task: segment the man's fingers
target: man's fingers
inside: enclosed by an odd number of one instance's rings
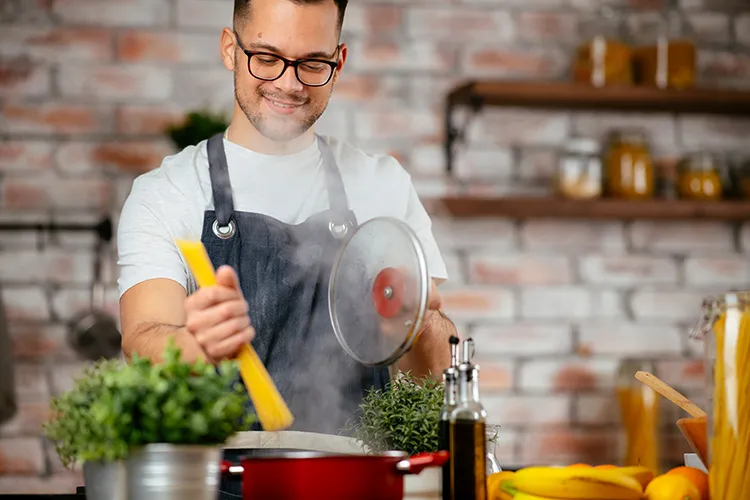
[[[188,318],[185,327],[192,332],[198,332],[210,328],[230,319],[239,317],[246,316],[248,311],[248,303],[241,299],[235,299],[214,305],[207,309],[194,311]]]
[[[185,307],[187,311],[196,311],[203,310],[220,303],[236,300],[242,297],[241,293],[234,289],[218,285],[199,289],[194,293],[188,296],[185,301]]]
[[[234,357],[242,346],[250,343],[254,337],[255,333],[253,327],[248,327],[219,342],[212,344],[207,347],[207,354],[215,359],[224,359]]]
[[[241,316],[230,319],[214,326],[198,332],[195,336],[197,340],[204,348],[224,342],[228,338],[250,327],[250,322],[248,316]],[[209,355],[215,357],[215,355],[209,352]]]
[[[239,280],[237,274],[231,266],[225,265],[219,268],[216,273],[216,279],[218,284],[225,287],[239,291],[242,289],[240,289]]]

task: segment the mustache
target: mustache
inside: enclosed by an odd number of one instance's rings
[[[303,94],[298,93],[290,94],[279,92],[272,92],[262,88],[260,86],[257,90],[259,95],[266,98],[273,100],[277,100],[291,103],[295,105],[303,105],[309,103],[309,97]]]

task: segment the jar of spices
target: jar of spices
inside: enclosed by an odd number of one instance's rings
[[[600,154],[600,145],[596,140],[587,138],[574,138],[567,143],[558,160],[558,169],[556,179],[556,190],[561,196],[571,199],[589,199],[601,197],[602,192],[602,167]]]
[[[607,8],[596,17],[583,22],[581,34],[583,39],[576,52],[573,68],[573,81],[588,84],[598,88],[616,85],[631,85],[633,81],[633,70],[631,49],[622,39],[618,17],[614,11]]]
[[[678,11],[672,11],[665,17],[659,18],[651,43],[635,48],[634,53],[635,78],[638,83],[663,89],[682,89],[694,87],[696,78],[696,72],[697,50],[695,44],[690,38]]]
[[[717,158],[706,152],[699,152],[687,156],[681,160],[678,166],[678,193],[680,198],[690,200],[717,200],[722,198],[722,172]]]
[[[638,130],[621,130],[612,134],[605,160],[606,191],[609,197],[634,200],[653,198],[655,190],[655,170],[652,157],[646,139],[645,132]]]

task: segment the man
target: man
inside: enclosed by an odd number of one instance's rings
[[[449,363],[448,339],[455,329],[439,311],[440,299],[436,285],[448,278],[445,266],[431,232],[431,223],[405,171],[392,156],[368,155],[335,138],[323,138],[314,133],[314,125],[324,111],[347,58],[347,48],[339,39],[347,0],[235,0],[234,29],[224,29],[221,35],[221,57],[226,68],[234,74],[235,110],[227,132],[166,158],[160,168],[137,178],[123,208],[118,233],[123,351],[158,360],[170,336],[174,338],[188,360],[205,359],[214,362],[233,357],[244,343],[252,343],[296,417],[295,429],[336,433],[370,387],[383,387],[389,371],[364,367],[347,356],[335,338],[328,313],[327,288],[331,262],[349,228],[378,216],[397,217],[410,225],[424,247],[433,281],[428,311],[419,341],[398,363],[398,368],[416,375],[439,374]],[[218,285],[198,290],[173,240],[202,239],[217,270]]]

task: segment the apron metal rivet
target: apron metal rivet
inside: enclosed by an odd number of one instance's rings
[[[230,220],[227,226],[219,226],[218,220],[215,220],[213,224],[213,231],[215,235],[221,239],[229,239],[234,235],[236,228],[234,221]]]
[[[338,225],[333,222],[329,222],[329,230],[331,234],[338,238],[345,236],[348,232],[348,228],[346,224],[342,224]]]

